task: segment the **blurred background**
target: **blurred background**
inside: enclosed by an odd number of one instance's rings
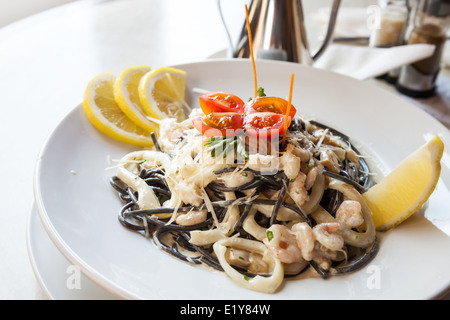
[[[0,27],[4,26],[26,17],[40,12],[49,9],[68,3],[73,2],[78,0],[16,0],[12,1],[8,0],[0,0]]]

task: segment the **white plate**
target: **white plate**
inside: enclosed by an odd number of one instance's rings
[[[30,261],[37,280],[49,299],[58,300],[115,300],[117,297],[91,281],[87,278],[63,256],[50,239],[40,220],[37,210],[33,204],[28,217],[27,232],[27,244]]]
[[[381,249],[376,258],[364,269],[352,274],[323,280],[316,278],[287,281],[278,293],[271,295],[254,292],[238,287],[223,274],[192,266],[176,259],[157,249],[152,242],[139,235],[124,228],[117,220],[117,213],[122,204],[107,181],[116,172],[104,170],[108,167],[107,157],[118,159],[136,148],[112,140],[95,130],[79,105],[58,125],[45,144],[37,162],[35,174],[35,195],[37,208],[48,235],[69,262],[80,267],[84,275],[98,285],[120,298],[139,299],[418,299],[434,298],[448,288],[450,281],[450,238],[426,218],[424,214],[437,224],[448,226],[448,220],[439,220],[448,210],[450,176],[448,151],[444,154],[442,176],[435,193],[425,208],[396,229],[381,235]],[[309,118],[313,117],[349,135],[363,152],[369,152],[376,167],[385,172],[393,168],[407,155],[435,135],[439,135],[446,145],[450,147],[450,133],[444,126],[417,108],[397,96],[362,82],[336,74],[290,63],[270,61],[257,61],[258,83],[265,88],[267,94],[288,98],[291,72],[296,74],[293,102],[299,113]],[[246,100],[253,92],[253,76],[251,63],[247,60],[215,60],[176,66],[187,72],[187,101],[194,107],[198,97],[192,93],[193,87],[231,92]]]

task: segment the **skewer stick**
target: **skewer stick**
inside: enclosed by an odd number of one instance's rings
[[[248,32],[249,44],[252,62],[253,68],[254,77],[255,93],[255,98],[257,97],[258,93],[257,77],[256,68],[253,50],[253,44],[251,31],[250,27],[249,16],[248,8],[247,4],[245,4],[246,14],[246,19]]]
[[[284,146],[285,144],[286,134],[288,127],[288,118],[289,116],[292,103],[293,86],[294,82],[294,73],[292,73],[291,78],[290,89],[288,105],[286,111],[285,119],[283,136],[282,145]]]

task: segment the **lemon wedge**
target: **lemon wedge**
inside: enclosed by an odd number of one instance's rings
[[[442,140],[436,136],[419,148],[402,161],[399,165],[379,182],[362,195],[372,212],[375,225],[378,231],[386,231],[395,227],[419,210],[428,199],[433,192],[438,182],[441,170],[441,166],[440,162],[444,151],[444,145]]]
[[[152,71],[143,76],[139,85],[139,95],[142,106],[147,115],[160,120],[166,118],[176,118],[179,122],[186,119],[184,108],[189,108],[185,102],[186,73],[181,70],[173,68],[162,67]]]
[[[118,76],[114,84],[114,96],[117,103],[120,108],[135,124],[143,128],[149,132],[158,132],[158,125],[150,121],[142,107],[139,96],[138,88],[140,81],[144,75],[151,71],[150,66],[144,65],[140,65],[127,68]]]
[[[93,78],[89,83],[84,93],[83,108],[90,122],[100,131],[114,139],[124,142],[143,147],[153,146],[153,142],[149,131],[137,126],[133,121],[128,118],[115,101],[114,90],[115,76],[109,72],[105,72]]]

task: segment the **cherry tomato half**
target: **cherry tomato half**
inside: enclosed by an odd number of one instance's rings
[[[201,108],[206,115],[207,115],[213,112],[229,112],[244,113],[244,102],[238,97],[232,94],[227,93],[223,92],[215,92],[202,95],[199,99]]]
[[[259,97],[252,100],[245,105],[245,114],[249,114],[257,112],[267,112],[285,115],[286,113],[289,102],[281,98],[275,97]],[[290,118],[294,118],[296,111],[295,107],[291,104],[289,115]]]
[[[247,115],[244,119],[244,127],[247,132],[252,136],[260,138],[266,138],[277,137],[281,135],[284,131],[285,119],[285,115],[280,114],[271,112],[257,112]],[[290,124],[291,120],[290,116],[287,123]]]
[[[202,117],[197,117],[193,119],[193,123],[194,127],[206,137],[219,136],[232,136],[238,133],[243,127],[243,118],[242,114],[233,112],[214,112]]]

